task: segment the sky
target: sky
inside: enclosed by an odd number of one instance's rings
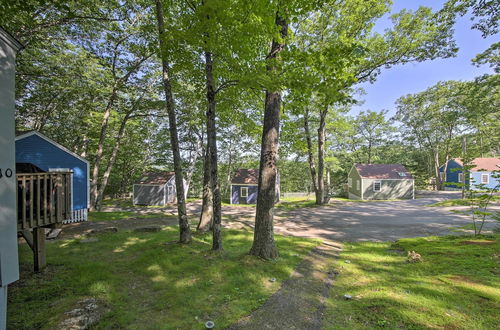
[[[486,49],[495,41],[500,40],[498,35],[483,39],[479,30],[471,30],[472,23],[469,17],[463,17],[458,19],[455,29],[455,39],[459,50],[456,58],[440,59],[418,63],[410,63],[382,70],[381,74],[373,84],[367,83],[360,84],[367,94],[357,97],[365,100],[364,104],[353,106],[350,115],[356,115],[363,110],[370,110],[375,111],[388,110],[388,118],[395,114],[395,101],[402,96],[420,92],[440,81],[453,80],[470,80],[484,73],[493,73],[492,69],[487,66],[477,67],[472,65],[471,59]],[[394,0],[393,12],[397,12],[404,8],[415,10],[421,5],[431,7],[436,11],[443,6],[444,0]],[[389,22],[386,17],[374,27],[380,34]]]

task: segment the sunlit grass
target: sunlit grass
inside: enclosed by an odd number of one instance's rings
[[[167,215],[164,213],[155,213],[151,212],[151,213],[142,214],[130,211],[115,211],[111,212],[89,212],[88,216],[88,220],[94,222],[104,221],[123,220],[135,218],[135,219],[156,218],[161,218],[166,217],[172,215]]]
[[[384,327],[389,328],[421,329],[428,328],[479,329],[492,329],[498,327],[498,311],[500,307],[500,290],[499,265],[500,245],[497,236],[477,238],[459,236],[404,239],[394,244],[388,243],[358,243],[346,244],[337,265],[337,269],[340,273],[336,278],[327,307],[325,327],[329,329],[351,329]],[[406,253],[413,250],[422,255],[423,261],[419,263],[406,263]],[[344,293],[352,296],[353,300],[345,300]]]
[[[280,257],[274,261],[266,261],[247,255],[252,243],[253,232],[232,230],[224,231],[224,253],[211,253],[211,235],[195,236],[191,245],[164,244],[178,239],[178,230],[172,227],[165,227],[162,232],[152,233],[122,232],[98,235],[99,242],[83,243],[78,240],[57,241],[47,245],[48,269],[44,274],[36,275],[27,271],[23,273],[22,279],[9,288],[8,327],[12,329],[55,329],[66,312],[76,307],[77,302],[88,297],[98,298],[108,306],[109,310],[95,329],[123,328],[140,329],[201,329],[205,321],[214,320],[218,328],[226,327],[260,306],[287,279],[302,257],[318,244],[316,240],[276,236]],[[30,268],[32,263],[32,252],[25,244],[20,246],[20,257],[23,270]],[[274,277],[276,282],[268,281]]]
[[[451,200],[447,200],[427,205],[425,206],[432,207],[438,207],[457,206],[470,206],[472,201],[476,206],[478,201],[479,200],[463,199],[449,199]],[[495,203],[500,202],[500,195],[494,195],[496,196],[492,196],[491,201],[493,203]]]

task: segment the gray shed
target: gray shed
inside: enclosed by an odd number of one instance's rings
[[[143,205],[160,206],[176,202],[176,193],[175,176],[174,172],[149,172],[142,175],[140,179],[133,185],[133,205]],[[186,186],[186,182],[184,181],[184,187]]]
[[[348,175],[348,194],[350,199],[374,200],[397,199],[414,199],[414,180],[412,176],[402,164],[355,164],[351,169]]]

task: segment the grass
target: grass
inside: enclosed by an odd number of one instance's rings
[[[458,206],[470,206],[472,201],[476,202],[477,205],[477,200],[465,199],[450,199],[448,200],[442,201],[427,205],[425,206],[432,207],[439,207]],[[500,195],[496,195],[492,197],[491,201],[492,203],[499,202],[500,202]]]
[[[138,233],[124,232],[97,235],[98,242],[86,243],[75,240],[57,241],[47,245],[48,269],[42,274],[23,273],[21,280],[9,287],[8,329],[55,329],[66,312],[76,307],[78,301],[88,297],[94,297],[105,303],[109,310],[94,329],[202,329],[204,321],[213,320],[218,328],[226,327],[260,306],[289,276],[299,262],[319,242],[309,239],[275,236],[281,257],[274,261],[266,261],[247,255],[252,243],[252,231],[224,230],[224,252],[215,254],[209,251],[211,247],[211,235],[195,236],[191,245],[164,244],[178,239],[178,230],[166,226],[160,233]],[[20,245],[21,268],[26,269],[32,267],[32,253],[26,245]],[[277,282],[271,282],[270,278],[276,278]]]
[[[289,210],[300,208],[316,207],[317,206],[315,202],[314,196],[310,197],[282,197],[279,202],[279,203],[276,204],[276,208],[280,209]]]
[[[337,265],[340,274],[336,277],[327,306],[325,328],[332,329],[389,328],[420,329],[433,328],[456,329],[491,329],[498,328],[498,311],[500,307],[500,274],[499,265],[500,245],[496,236],[478,238],[457,236],[403,239],[394,244],[388,243],[358,243],[346,244]],[[406,251],[414,251],[424,257],[421,263],[406,263]],[[353,296],[352,300],[343,299],[344,293]]]
[[[150,213],[142,214],[130,211],[114,211],[112,212],[89,212],[88,216],[88,220],[94,222],[107,221],[120,220],[124,220],[133,218],[137,219],[154,218],[162,218],[168,216],[164,213]]]

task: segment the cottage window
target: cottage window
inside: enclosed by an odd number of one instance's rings
[[[462,173],[458,173],[458,182],[463,183],[464,181],[464,174]]]
[[[352,188],[352,178],[348,178],[348,187],[351,188]]]
[[[489,182],[489,174],[481,174],[481,184],[488,184]]]
[[[378,192],[381,191],[381,181],[374,181],[373,184],[373,190],[374,192]]]
[[[248,187],[240,187],[240,197],[248,197]]]

